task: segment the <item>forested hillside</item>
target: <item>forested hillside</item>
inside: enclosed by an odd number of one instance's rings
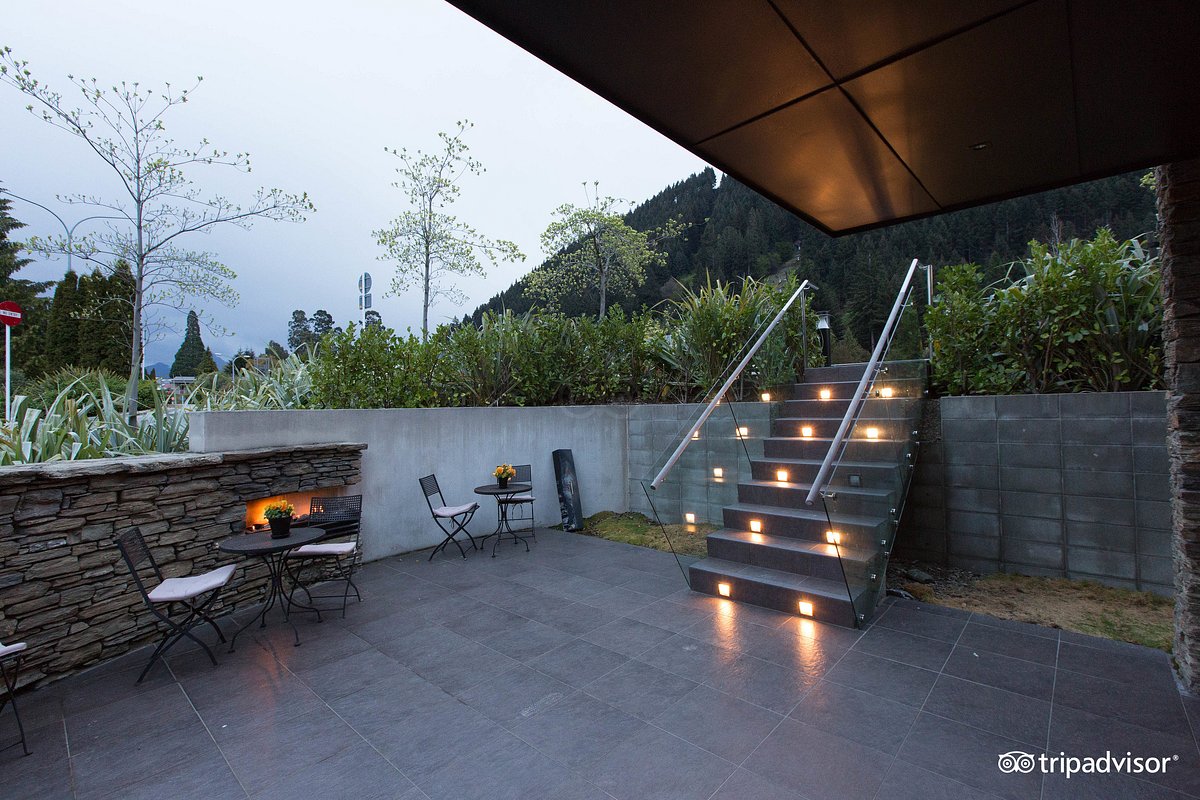
[[[634,297],[612,298],[627,310],[653,305],[681,290],[679,286],[698,287],[708,278],[730,281],[747,275],[763,277],[785,268],[813,281],[820,289],[814,306],[833,312],[839,335],[848,333],[864,347],[870,344],[872,331],[880,328],[906,267],[913,257],[935,265],[976,262],[992,277],[1000,277],[1006,264],[1026,254],[1028,241],[1091,236],[1099,226],[1109,226],[1120,239],[1154,231],[1154,193],[1140,184],[1138,172],[840,238],[829,237],[729,177],[718,182],[714,170],[707,169],[665,189],[630,212],[625,221],[639,230],[651,229],[676,216],[692,225],[683,236],[666,242],[667,263],[648,269],[647,280]],[[521,280],[474,312],[476,324],[484,311],[507,309],[523,313],[534,304],[525,294]],[[595,313],[597,297],[583,296],[563,301],[563,310],[571,314]]]

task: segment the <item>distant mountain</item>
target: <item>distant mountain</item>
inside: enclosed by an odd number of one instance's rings
[[[678,293],[683,286],[695,289],[709,279],[729,281],[793,271],[818,285],[815,307],[833,312],[838,335],[848,332],[866,347],[890,308],[907,265],[914,257],[936,266],[972,261],[985,267],[988,274],[999,278],[1007,264],[1027,254],[1028,241],[1091,236],[1099,226],[1108,226],[1122,239],[1155,231],[1154,195],[1140,184],[1137,172],[839,238],[829,237],[731,178],[718,179],[711,167],[669,187],[632,210],[625,218],[631,226],[643,230],[657,227],[673,216],[693,224],[683,237],[665,242],[666,264],[649,271],[646,283],[631,297],[615,300],[628,311],[655,304]],[[521,279],[472,313],[477,324],[485,310],[510,309],[521,314],[533,306]],[[568,314],[594,314],[599,302],[594,295],[572,298],[562,304]]]
[[[162,362],[156,362],[152,364],[146,364],[145,371],[148,376],[152,371],[160,378],[165,378],[169,377],[171,364]],[[224,368],[228,360],[214,354],[214,360],[219,368]]]

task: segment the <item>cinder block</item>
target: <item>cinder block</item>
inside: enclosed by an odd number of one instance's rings
[[[1020,419],[1035,418],[1050,419],[1059,417],[1059,395],[1014,395],[996,397],[996,414],[999,419]]]
[[[1138,552],[1142,555],[1164,558],[1169,560],[1173,557],[1171,543],[1174,532],[1154,529],[1144,530],[1136,530]]]
[[[1060,442],[1060,423],[1057,417],[1050,419],[1001,419],[998,424],[998,437],[1001,442],[1009,442],[1039,444],[1056,444]]]
[[[1133,417],[1161,418],[1165,420],[1167,412],[1167,393],[1162,391],[1129,392],[1130,412]]]
[[[1140,473],[1135,476],[1135,495],[1138,500],[1169,501],[1170,493],[1169,476],[1162,474]]]
[[[960,569],[968,570],[983,575],[998,574],[1000,565],[998,559],[983,559],[966,556],[959,556],[950,551],[947,555],[947,563],[951,566]]]
[[[992,489],[975,489],[952,487],[946,487],[945,492],[946,507],[953,510],[998,513],[1000,509],[999,491]]]
[[[995,419],[942,419],[942,431],[943,441],[992,442],[997,441],[997,428]]]
[[[1001,529],[1003,538],[1007,541],[1011,538],[1050,543],[1061,545],[1063,538],[1063,524],[1061,520],[1023,516],[1001,515]]]
[[[1103,417],[1063,417],[1061,421],[1062,441],[1069,444],[1108,445],[1129,444],[1131,440],[1131,418],[1127,416],[1109,418]]]
[[[1072,574],[1081,572],[1090,575],[1130,581],[1136,579],[1136,569],[1134,555],[1098,549],[1068,546],[1067,553],[1067,569]]]
[[[1129,446],[1096,444],[1087,445],[1075,444],[1063,444],[1062,449],[1062,465],[1067,469],[1106,471],[1134,472],[1133,450]]]
[[[1036,467],[1043,468],[1061,466],[1061,446],[1054,444],[1032,444],[1000,443],[999,448],[1001,466],[1012,467]]]
[[[944,464],[944,457],[943,446],[941,442],[931,442],[921,441],[917,455],[917,468],[920,469],[922,464]]]
[[[994,465],[949,465],[945,467],[944,484],[949,487],[957,487],[995,490],[999,488],[999,468]]]
[[[1001,560],[1006,563],[1012,563],[1052,570],[1063,570],[1063,550],[1060,545],[1016,539],[1004,539],[1001,551]]]
[[[1068,570],[1067,577],[1073,580],[1085,580],[1117,588],[1127,589],[1136,591],[1138,587],[1135,580],[1115,578],[1110,576],[1089,573],[1082,571],[1072,570]]]
[[[996,444],[963,442],[943,442],[944,463],[949,464],[978,464],[985,465],[998,463],[998,448]]]
[[[943,509],[939,508],[920,507],[909,505],[904,514],[904,525],[909,530],[920,532],[937,532],[941,538],[945,539],[945,517]]]
[[[957,540],[960,535],[967,536],[999,537],[999,517],[995,514],[987,514],[956,510],[948,510],[946,514],[946,528],[952,535],[952,542]]]
[[[1064,512],[1066,520],[1088,523],[1114,524],[1132,527],[1135,523],[1134,502],[1127,500],[1118,500],[1103,498],[1082,497],[1067,495],[1064,501]]]
[[[1167,586],[1174,586],[1174,570],[1173,561],[1169,558],[1162,558],[1143,555],[1138,556],[1139,582]]]
[[[1002,492],[1001,499],[1002,509],[1005,513],[1031,517],[1058,519],[1062,517],[1063,509],[1062,494],[1051,494],[1016,492]]]
[[[1139,501],[1136,505],[1136,523],[1140,528],[1170,530],[1172,526],[1171,507],[1168,502],[1156,501]]]
[[[962,535],[954,535],[949,538],[949,552],[955,556],[983,559],[999,559],[1000,543],[999,538]]]
[[[1007,574],[1013,574],[1026,576],[1041,577],[1060,578],[1065,576],[1065,571],[1057,568],[1044,568],[1030,565],[1020,564],[1006,564],[1002,564],[1002,571]]]
[[[1083,417],[1128,417],[1130,406],[1129,393],[1078,393],[1078,394],[1060,394],[1060,413],[1063,419]]]
[[[944,506],[945,500],[945,496],[941,486],[934,486],[914,485],[910,487],[908,500],[909,504],[914,504],[921,507],[930,508],[940,508]]]
[[[1004,491],[1013,491],[1060,494],[1062,490],[1062,470],[1056,467],[1051,468],[1013,467],[1001,466],[1000,471],[1000,488]]]
[[[1090,522],[1066,521],[1067,541],[1070,547],[1088,547],[1116,552],[1133,553],[1136,548],[1137,529],[1132,527]]]
[[[989,396],[963,396],[959,397],[942,397],[939,403],[941,416],[944,421],[951,419],[994,419],[996,415],[996,398]]]
[[[1140,445],[1165,445],[1167,437],[1167,426],[1165,417],[1153,418],[1143,418],[1133,417],[1131,421],[1131,427],[1132,443]]]
[[[1063,473],[1063,490],[1065,494],[1131,500],[1135,497],[1134,474],[1127,472],[1111,472],[1067,469]]]
[[[1133,458],[1136,472],[1143,473],[1153,473],[1165,475],[1169,474],[1169,462],[1167,448],[1165,443],[1161,446],[1133,446]]]

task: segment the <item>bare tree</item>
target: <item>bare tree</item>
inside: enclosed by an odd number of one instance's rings
[[[164,118],[172,109],[187,102],[202,78],[188,89],[179,90],[166,83],[162,90],[143,90],[137,82],[102,87],[96,79],[68,78],[81,94],[81,107],[73,107],[59,94],[34,78],[26,65],[6,47],[0,50],[0,80],[25,94],[32,101],[26,108],[49,124],[81,140],[115,174],[121,191],[116,201],[91,193],[59,197],[63,201],[102,209],[112,217],[99,232],[72,241],[59,237],[30,240],[28,247],[48,255],[69,253],[96,263],[104,271],[123,258],[132,269],[133,285],[129,384],[125,397],[128,413],[136,413],[137,389],[148,313],[163,308],[182,310],[194,299],[209,299],[233,306],[239,297],[230,284],[237,274],[210,253],[185,246],[188,235],[207,232],[223,223],[246,228],[257,218],[303,221],[306,213],[315,210],[306,194],[296,195],[261,187],[244,206],[220,195],[206,195],[184,172],[197,165],[226,166],[249,173],[250,155],[217,150],[205,138],[192,148],[179,147],[166,133]]]

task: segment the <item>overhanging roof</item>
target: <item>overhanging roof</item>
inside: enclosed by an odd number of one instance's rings
[[[1200,0],[448,0],[462,10],[698,155],[830,233],[845,233],[1200,155]]]

